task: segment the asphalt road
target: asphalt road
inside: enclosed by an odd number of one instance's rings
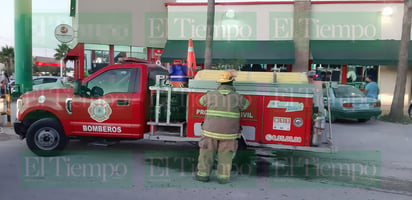
[[[0,200],[23,199],[118,199],[289,199],[412,199],[412,193],[412,144],[412,125],[401,125],[372,120],[365,123],[350,121],[339,121],[333,125],[333,136],[337,152],[333,153],[316,153],[285,151],[268,151],[269,157],[253,156],[257,152],[247,151],[239,154],[253,155],[246,160],[236,161],[232,176],[232,182],[226,185],[219,185],[214,178],[208,183],[193,181],[194,168],[197,157],[197,147],[188,143],[168,143],[148,141],[123,141],[108,147],[94,146],[82,141],[72,141],[65,152],[57,157],[37,157],[28,150],[24,140],[20,140],[13,134],[12,129],[4,128],[0,132]]]

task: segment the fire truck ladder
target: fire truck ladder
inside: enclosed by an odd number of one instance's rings
[[[156,85],[150,87],[150,91],[156,91],[155,116],[155,121],[150,121],[147,123],[150,127],[150,132],[145,134],[145,139],[153,140],[166,141],[198,141],[198,138],[186,137],[184,132],[186,123],[186,121],[175,122],[171,122],[171,110],[172,92],[179,93],[188,93],[190,89],[186,88],[176,88],[169,85],[165,84],[166,76],[158,75],[156,78]],[[160,121],[161,110],[160,99],[161,99],[160,92],[167,92],[166,117],[166,121]],[[159,131],[156,130],[157,127],[179,127],[179,132]]]

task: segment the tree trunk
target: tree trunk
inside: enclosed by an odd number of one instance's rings
[[[7,62],[3,64],[5,64],[5,71],[9,76],[10,74],[10,73],[12,70],[12,63],[13,65],[11,58],[8,58]]]
[[[207,69],[211,69],[212,65],[212,59],[213,51],[212,53],[213,39],[214,25],[215,5],[215,0],[208,0],[207,17],[207,31],[205,43],[205,59],[204,68]]]
[[[13,69],[15,68],[14,63],[14,59],[12,58],[9,59],[10,65],[10,71],[8,71],[8,75],[10,76],[15,70]]]
[[[407,74],[409,48],[411,29],[411,20],[412,14],[411,10],[412,4],[412,0],[404,0],[404,12],[403,19],[401,40],[399,56],[399,60],[397,70],[397,75],[396,82],[393,99],[389,116],[393,121],[400,121],[403,117],[405,89]]]

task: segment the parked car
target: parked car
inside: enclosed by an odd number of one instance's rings
[[[325,108],[328,109],[327,95],[327,91],[329,91],[329,99],[331,115],[331,120],[332,122],[338,119],[356,119],[360,122],[365,122],[371,118],[379,116],[381,113],[381,104],[379,100],[372,98],[366,97],[364,93],[357,88],[353,86],[347,85],[332,85],[331,87],[327,87],[323,88]]]
[[[411,118],[412,120],[412,100],[409,106],[408,112],[410,120]]]
[[[42,90],[47,89],[62,88],[67,87],[63,79],[64,78],[52,76],[35,76],[34,75],[32,85],[33,83],[33,90]],[[15,85],[15,81],[13,80],[9,82],[9,87],[12,94],[16,92]]]
[[[37,77],[33,79],[33,90],[38,90],[51,89],[60,88],[64,88],[65,86],[63,78],[59,77],[47,76],[40,76],[42,77]]]

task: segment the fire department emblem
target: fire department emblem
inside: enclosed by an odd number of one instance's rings
[[[112,113],[112,109],[111,109],[109,104],[105,101],[101,99],[100,99],[93,101],[90,105],[87,112],[89,113],[91,118],[98,122],[102,122],[108,119]]]

